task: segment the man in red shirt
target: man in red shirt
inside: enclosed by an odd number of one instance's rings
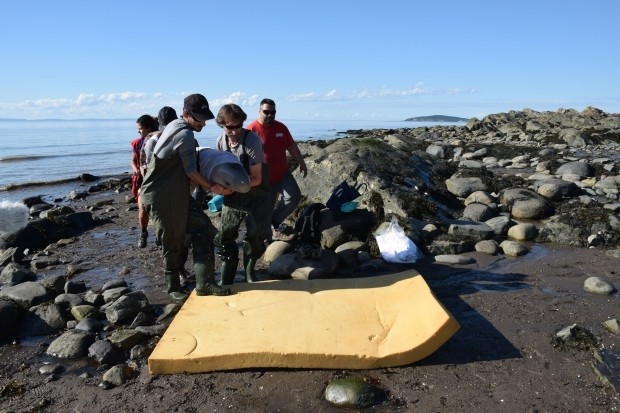
[[[299,187],[288,166],[287,151],[297,163],[304,178],[307,174],[307,168],[299,149],[287,127],[282,123],[275,120],[276,104],[272,99],[263,99],[259,105],[259,118],[246,127],[256,133],[260,138],[263,144],[264,162],[269,166],[269,181],[270,193],[268,199],[270,210],[273,210],[271,222],[273,233],[271,227],[264,229],[268,241],[275,239],[288,239],[287,234],[290,230],[283,222],[295,209],[301,199],[301,193]]]

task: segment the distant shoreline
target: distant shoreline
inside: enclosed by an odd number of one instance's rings
[[[61,119],[57,118],[39,119],[10,118],[0,118],[0,122],[47,122],[51,121],[56,122],[81,122],[100,121],[104,122],[111,121],[132,121],[135,119],[127,118],[118,118],[102,119],[96,118],[74,119]]]
[[[61,204],[66,204],[70,202],[68,194],[73,191],[89,191],[89,188],[104,183],[110,179],[129,180],[131,175],[130,173],[122,173],[118,174],[111,174],[99,175],[95,181],[87,181],[83,180],[78,177],[50,181],[28,182],[16,184],[11,184],[6,186],[0,187],[0,200],[4,200],[20,202],[27,198],[38,196],[50,202]]]
[[[9,118],[0,118],[0,122],[89,122],[93,121],[97,122],[120,121],[136,121],[132,118],[96,118],[74,119],[49,118],[43,119],[10,118]],[[457,123],[466,122],[470,119],[466,118],[443,115],[432,115],[428,116],[421,116],[408,118],[404,120],[385,120],[385,122],[452,122]],[[341,121],[345,122],[358,121],[373,121],[370,119],[320,119],[287,119],[283,122],[292,121],[327,121],[334,122]]]
[[[416,117],[408,118],[403,121],[408,122],[449,122],[464,123],[470,120],[467,118],[458,117],[442,115],[431,115],[429,116],[420,116]]]
[[[5,192],[14,191],[26,188],[36,187],[55,186],[70,183],[84,184],[87,183],[95,183],[110,179],[123,179],[132,176],[128,171],[124,173],[120,173],[105,175],[95,176],[90,180],[85,180],[82,176],[78,176],[70,178],[65,178],[49,181],[36,181],[10,184],[0,187],[0,193]]]
[[[86,182],[80,178],[82,174],[90,174],[99,177],[98,183],[113,177],[129,178],[131,175],[125,162],[115,162],[113,167],[93,170],[88,163],[79,165],[79,168],[68,168],[65,173],[21,175],[11,175],[11,179],[5,179],[10,175],[5,175],[0,183],[0,199],[20,200],[33,194],[47,196],[54,199],[64,197],[72,190],[83,190],[97,182]],[[300,129],[305,133],[295,135],[296,141],[315,141],[337,139],[347,135],[355,135],[357,131],[401,128],[406,129],[424,126],[435,127],[440,122],[428,122],[435,125],[424,125],[424,122],[413,123],[401,121],[354,122],[336,121],[330,122],[318,121],[319,128],[308,127]],[[32,161],[54,163],[72,163],[82,159],[84,152],[57,153],[51,154],[26,151],[22,151],[15,154],[7,154],[4,158],[0,158],[0,167],[9,170],[14,170],[25,162]],[[81,122],[89,122],[85,120],[67,120],[55,119],[46,124],[44,120],[32,121],[47,128],[71,128]],[[103,128],[121,122],[133,122],[133,120],[108,119],[91,121]],[[123,141],[109,153],[116,159],[124,154],[125,143]],[[14,124],[18,127],[30,121],[13,119]],[[0,125],[9,125],[12,120],[1,118]],[[297,121],[297,125],[312,124],[316,121]],[[211,134],[215,135],[220,130],[213,125]],[[208,143],[202,146],[211,146]],[[203,138],[203,144],[207,141]],[[62,133],[72,133],[72,131]]]

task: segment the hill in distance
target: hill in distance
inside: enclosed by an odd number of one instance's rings
[[[470,119],[464,118],[451,116],[439,115],[431,115],[429,116],[421,116],[409,118],[405,119],[405,121],[416,122],[466,122]]]

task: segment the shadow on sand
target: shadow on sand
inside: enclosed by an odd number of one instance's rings
[[[416,363],[420,365],[451,364],[464,364],[474,362],[518,358],[522,357],[520,351],[486,318],[464,300],[463,296],[480,292],[501,293],[530,288],[530,285],[524,282],[525,275],[513,273],[497,273],[478,269],[470,269],[433,263],[429,260],[421,262],[416,268],[423,276],[427,283],[438,299],[460,324],[461,328],[450,340],[430,356]]]

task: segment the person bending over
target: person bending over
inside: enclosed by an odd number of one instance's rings
[[[214,118],[206,98],[200,94],[193,94],[185,97],[182,118],[169,122],[153,149],[153,153],[148,165],[140,195],[161,242],[164,267],[164,275],[168,293],[174,301],[184,301],[188,295],[181,289],[179,273],[187,223],[190,197],[190,180],[207,190],[216,193],[230,192],[219,185],[209,182],[197,171],[196,152],[197,143],[193,132],[200,132],[207,121]]]

